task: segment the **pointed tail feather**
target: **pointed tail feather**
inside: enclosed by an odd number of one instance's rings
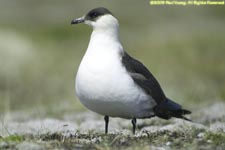
[[[192,114],[191,113],[189,110],[181,109],[179,110],[170,112],[172,113],[172,117],[180,118],[185,120],[188,121],[192,122],[193,121],[189,119],[184,116],[184,115],[188,114]]]
[[[187,120],[185,121],[193,122],[193,121],[189,119],[184,116],[182,116],[182,119]]]
[[[172,117],[180,118],[185,120],[189,121],[193,122],[192,121],[184,116],[184,115],[188,114],[192,114],[191,113],[189,110],[183,109],[182,110],[182,106],[176,103],[169,99],[166,99],[168,100],[158,105],[154,108],[154,111],[156,115],[157,116],[164,119],[170,119]]]

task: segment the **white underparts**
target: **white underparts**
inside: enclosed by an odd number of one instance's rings
[[[153,108],[156,104],[152,97],[148,95],[137,85],[135,83],[123,65],[121,59],[121,55],[124,51],[120,43],[118,36],[118,24],[117,19],[110,15],[102,16],[93,26],[94,30],[93,30],[88,48],[83,58],[78,70],[76,78],[76,93],[80,100],[86,107],[95,112],[100,114],[109,116],[113,117],[130,118],[143,118],[148,117],[153,115]]]

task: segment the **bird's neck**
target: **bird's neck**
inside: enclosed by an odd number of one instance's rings
[[[107,28],[109,29],[105,28],[101,29],[95,28],[92,33],[91,36],[91,37],[90,41],[89,46],[98,46],[96,47],[105,46],[103,47],[109,46],[116,45],[114,46],[122,45],[120,44],[119,35],[119,31],[118,27],[114,27],[116,28]]]

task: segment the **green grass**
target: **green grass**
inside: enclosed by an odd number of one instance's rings
[[[10,135],[12,136],[3,137],[5,138],[1,137],[0,140],[0,142],[9,142],[7,143],[12,142],[18,142],[16,143],[21,142],[25,139],[21,136],[17,135]]]

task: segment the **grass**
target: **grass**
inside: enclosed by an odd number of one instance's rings
[[[12,136],[3,137],[5,138],[1,137],[0,140],[0,142],[8,142],[6,143],[13,142],[21,142],[25,139],[21,136],[17,135],[10,135]]]
[[[78,133],[80,132],[66,136],[60,133],[47,134],[36,136],[29,135],[21,136],[11,136],[2,138],[0,142],[6,142],[9,146],[11,143],[11,146],[17,144],[21,142],[27,141],[31,143],[35,143],[38,145],[44,145],[45,148],[52,149],[95,149],[99,150],[106,149],[141,149],[147,149],[151,148],[162,147],[176,149],[209,149],[213,148],[218,149],[223,149],[224,145],[225,135],[224,133],[218,133],[210,132],[200,129],[190,128],[189,130],[179,131],[171,131],[167,130],[163,131],[159,131],[152,133],[147,131],[143,131],[141,135],[137,136],[120,134],[107,134],[109,135],[95,133],[91,132],[86,134]],[[204,136],[199,136],[200,133],[204,133]]]

